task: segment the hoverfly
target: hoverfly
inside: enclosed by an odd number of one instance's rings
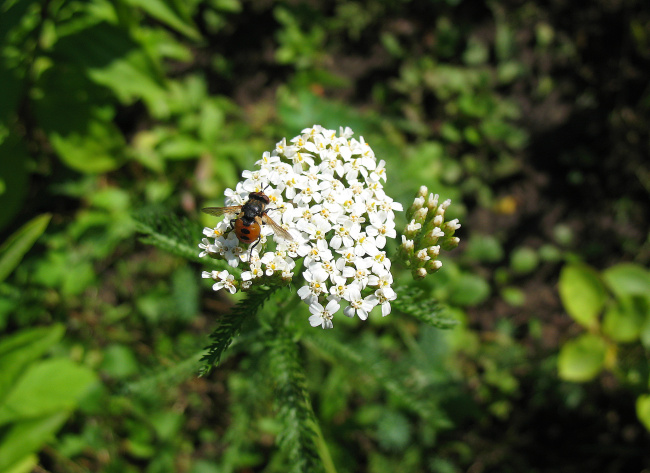
[[[250,248],[251,253],[261,239],[261,229],[262,225],[266,224],[270,226],[276,235],[289,241],[294,241],[289,232],[275,222],[268,216],[267,212],[274,209],[266,209],[271,199],[262,191],[249,193],[248,199],[243,205],[220,207],[211,207],[203,208],[202,211],[210,215],[216,216],[220,216],[226,213],[238,213],[237,218],[230,220],[231,227],[240,241],[244,243],[249,244],[255,240],[255,244]]]

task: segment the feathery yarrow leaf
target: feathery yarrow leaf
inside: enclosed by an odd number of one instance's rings
[[[278,407],[278,417],[282,425],[281,432],[278,439],[278,444],[287,457],[288,471],[299,473],[308,473],[324,471],[323,465],[320,459],[317,444],[318,434],[316,430],[317,421],[313,411],[306,387],[306,382],[297,344],[286,333],[268,332],[270,371],[276,387],[276,403]]]
[[[204,364],[200,372],[201,377],[208,374],[212,367],[218,364],[224,351],[228,348],[246,320],[257,312],[279,287],[273,287],[257,286],[246,293],[247,297],[239,302],[231,311],[223,315],[218,326],[210,336],[213,341],[207,349],[209,351],[200,359]]]
[[[398,297],[394,303],[395,310],[408,314],[422,322],[440,329],[448,329],[458,324],[458,320],[453,318],[451,314],[442,306],[432,301],[430,297],[425,296],[424,292],[421,288],[400,287],[395,288]]]
[[[206,260],[198,256],[195,249],[196,241],[196,232],[200,227],[186,218],[180,218],[172,214],[167,214],[147,209],[142,209],[132,215],[136,225],[136,230],[143,235],[140,239],[142,243],[154,246],[162,250],[188,260],[205,264]],[[206,263],[215,268],[225,269],[226,265],[222,261],[212,260]]]

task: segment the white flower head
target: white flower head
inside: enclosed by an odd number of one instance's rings
[[[310,312],[313,314],[309,319],[310,324],[312,327],[316,327],[320,325],[323,329],[333,328],[332,318],[334,313],[335,313],[339,310],[340,306],[337,300],[333,299],[324,307],[319,302],[312,302],[309,307]]]
[[[237,207],[214,228],[206,228],[200,246],[201,255],[224,260],[233,268],[242,269],[239,283],[231,273],[204,273],[216,280],[213,289],[244,290],[257,284],[285,284],[292,282],[299,286],[298,294],[309,308],[309,324],[315,327],[333,328],[332,320],[341,308],[341,301],[348,302],[343,314],[366,320],[374,306],[381,306],[382,316],[390,313],[390,303],[396,296],[391,288],[390,261],[383,250],[387,239],[396,237],[394,214],[403,207],[385,194],[383,184],[387,178],[386,162],[377,162],[374,151],[362,137],[357,140],[349,127],[342,127],[337,131],[316,125],[305,129],[296,137],[279,141],[272,152],[265,152],[257,163],[259,169],[243,171],[242,180],[235,188],[226,190],[225,205],[238,207],[247,204],[250,193],[263,192],[269,199],[264,223],[255,242],[243,238],[240,220],[237,234],[231,227],[231,221],[240,217]],[[304,258],[301,275],[293,272],[298,258]],[[274,221],[274,226],[267,223],[266,216]],[[285,238],[278,238],[278,226]]]

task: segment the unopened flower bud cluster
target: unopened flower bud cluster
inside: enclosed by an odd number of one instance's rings
[[[225,288],[232,293],[255,284],[268,284],[270,279],[278,283],[293,281],[296,259],[304,258],[303,275],[305,283],[297,292],[311,313],[309,321],[313,327],[333,328],[332,319],[344,303],[343,313],[350,317],[356,315],[364,321],[374,307],[380,306],[384,316],[391,312],[390,302],[397,297],[392,287],[391,262],[384,249],[388,238],[396,238],[394,212],[403,210],[402,205],[385,194],[382,183],[386,181],[385,161],[377,162],[373,151],[363,138],[355,139],[350,128],[342,128],[338,132],[315,125],[289,141],[285,139],[277,143],[273,152],[265,152],[257,163],[259,170],[242,172],[244,180],[238,183],[235,190],[226,190],[226,206],[244,205],[249,193],[263,191],[270,199],[268,216],[292,234],[293,242],[274,236],[269,224],[262,226],[262,241],[251,253],[230,228],[230,220],[237,217],[233,214],[228,215],[214,228],[205,228],[200,255],[225,259],[231,267],[244,266],[240,280],[228,271],[203,272],[203,277],[214,279],[213,290]],[[274,249],[269,248],[269,239],[275,240]]]
[[[440,203],[438,194],[429,194],[427,187],[421,186],[413,202],[406,214],[407,224],[402,235],[402,243],[400,247],[401,257],[406,260],[415,278],[422,278],[440,269],[442,262],[438,259],[441,249],[448,251],[457,247],[459,243],[459,238],[454,236],[455,231],[461,227],[457,219],[445,221],[445,211],[451,203],[450,199]]]

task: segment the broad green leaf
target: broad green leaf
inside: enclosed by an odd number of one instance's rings
[[[104,122],[91,117],[87,124],[87,129],[85,133],[73,133],[65,135],[54,132],[49,135],[52,144],[62,161],[72,168],[85,173],[101,173],[116,169],[122,165],[124,153],[123,147],[125,143],[122,136],[112,123]]]
[[[650,394],[645,394],[638,397],[636,403],[636,410],[637,416],[646,429],[650,431]]]
[[[645,315],[637,301],[630,298],[625,299],[613,304],[605,311],[602,328],[603,332],[613,340],[619,342],[631,342],[637,340],[645,320]]]
[[[61,65],[48,70],[39,78],[38,87],[44,92],[34,100],[35,112],[40,125],[46,133],[60,159],[70,167],[84,173],[99,173],[117,169],[125,160],[125,138],[113,122],[115,110],[107,101],[107,91],[88,80],[79,69]]]
[[[583,382],[591,380],[599,374],[604,365],[607,348],[607,344],[601,337],[591,334],[583,334],[577,338],[566,343],[560,351],[558,361],[558,369],[560,377],[568,381],[579,382]]]
[[[11,235],[0,247],[0,282],[4,281],[9,274],[18,266],[23,257],[31,248],[35,242],[44,232],[51,218],[51,214],[44,214],[32,219]]]
[[[6,472],[13,468],[24,461],[26,457],[38,451],[44,443],[52,439],[67,418],[69,414],[68,412],[60,412],[52,415],[29,420],[17,423],[4,430],[2,440],[0,444],[0,472]]]
[[[202,141],[207,144],[212,144],[217,142],[219,135],[222,131],[224,125],[225,117],[223,109],[214,101],[206,101],[201,108],[200,114],[199,135]]]
[[[569,315],[576,321],[587,328],[594,327],[598,322],[597,318],[604,305],[607,295],[606,291],[597,274],[593,269],[583,265],[566,265],[561,272],[559,282],[559,291],[562,302]]]
[[[165,103],[165,83],[161,67],[130,35],[128,30],[105,23],[99,23],[63,37],[56,43],[53,54],[57,60],[79,67],[93,82],[111,89],[122,103],[128,104],[143,98],[152,110],[164,114]]]
[[[13,464],[10,468],[6,473],[30,473],[36,470],[34,469],[38,463],[38,459],[37,455],[33,454],[29,454],[24,457],[19,461]]]
[[[64,410],[72,410],[80,397],[96,379],[94,372],[67,359],[50,359],[29,367],[25,375],[21,376],[0,407],[0,425],[10,422],[24,419],[40,417]]]
[[[618,297],[629,295],[644,295],[650,297],[650,271],[638,265],[631,263],[623,263],[611,267],[603,271],[603,278],[607,284]]]
[[[150,15],[190,38],[196,40],[200,39],[200,34],[192,23],[188,15],[183,15],[175,9],[175,6],[182,6],[183,2],[177,2],[161,0],[126,0],[126,3],[135,6],[140,7]]]
[[[26,329],[0,340],[0,361],[5,359],[1,357],[9,356],[17,351],[24,350],[31,353],[39,351],[39,347],[45,347],[43,351],[46,350],[60,339],[64,332],[63,326],[59,324],[47,327],[41,327]],[[35,359],[35,357],[29,356],[30,360]],[[36,357],[41,357],[39,353]]]
[[[38,262],[34,270],[33,276],[33,280],[43,285],[58,288],[63,296],[79,295],[86,289],[96,281],[97,273],[91,261],[72,251],[57,250],[55,251],[50,251],[45,258]]]
[[[198,159],[206,150],[205,144],[187,135],[182,135],[171,138],[160,145],[159,150],[160,155],[166,159],[171,160]]]
[[[23,142],[16,136],[10,136],[2,142],[0,137],[0,229],[8,225],[22,207],[28,188],[28,178],[27,165],[29,156]],[[4,87],[4,83],[0,81],[0,89]]]
[[[26,329],[4,339],[0,343],[0,384],[0,403],[8,395],[10,388],[18,377],[24,372],[28,364],[39,358],[57,342],[60,340],[64,333],[64,328],[61,324],[47,327],[41,327]]]

